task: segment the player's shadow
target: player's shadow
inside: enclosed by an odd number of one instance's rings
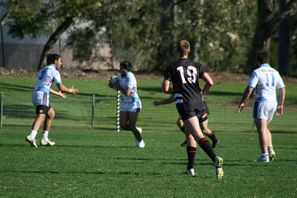
[[[76,171],[78,170],[72,171],[62,171],[46,170],[0,170],[0,173],[21,173],[38,174],[76,174],[74,175],[79,174],[96,175],[104,174],[104,172],[100,171]]]
[[[33,87],[31,86],[19,85],[4,83],[0,83],[0,90],[10,89],[9,90],[11,91],[12,90],[26,92],[30,91],[30,93],[33,89]]]
[[[8,117],[13,118],[33,118],[31,119],[35,118],[35,113],[33,105],[29,105],[13,104],[5,104],[7,105],[3,105],[3,115],[8,118]]]
[[[44,149],[51,148],[49,149],[67,148],[76,148],[80,149],[89,148],[102,148],[100,149],[107,148],[111,148],[109,149],[115,148],[119,148],[126,149],[133,148],[132,146],[126,145],[118,146],[120,145],[87,145],[69,144],[57,144],[59,145],[55,145],[54,148],[46,146],[39,146],[38,149]],[[30,145],[29,147],[28,143],[25,143],[25,137],[24,139],[24,143],[20,144],[18,144],[0,143],[0,147],[13,147],[11,148],[18,147],[26,147],[30,149]],[[35,148],[31,147],[33,148],[31,149],[37,149]]]

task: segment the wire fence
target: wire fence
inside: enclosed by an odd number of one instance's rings
[[[118,92],[114,96],[84,95],[71,95],[64,99],[56,97],[51,97],[51,105],[56,112],[56,116],[52,127],[90,128],[111,131],[119,131],[119,121],[118,117],[119,113],[118,102],[119,104]],[[210,128],[216,131],[241,132],[244,131],[254,131],[251,107],[247,107],[244,113],[236,113],[236,103],[232,102],[228,96],[225,100],[218,100],[211,97],[206,99],[210,110],[209,121]],[[31,101],[30,97],[5,94],[0,94],[0,128],[9,127],[31,127],[35,116],[35,109]],[[156,98],[152,97],[142,97],[143,108],[139,116],[137,124],[149,131],[160,130],[160,125],[163,131],[173,131],[177,130],[175,123],[178,117],[178,113],[175,109],[175,105],[165,105],[156,107],[152,105],[152,101]],[[296,110],[292,110],[288,109],[282,117],[275,117],[271,126],[274,131],[296,132],[297,125],[296,118]],[[292,127],[288,128],[288,122]]]
[[[112,130],[116,127],[115,120],[116,114],[115,110],[116,106],[116,96],[105,97],[101,97],[94,95],[78,95],[74,96],[69,96],[65,99],[61,99],[57,97],[51,97],[51,105],[56,113],[54,124],[55,127],[62,127],[85,128],[85,127],[92,128],[96,128],[100,127]],[[5,95],[1,94],[0,103],[1,104],[0,119],[1,122],[0,127],[20,127],[18,126],[30,127],[35,119],[35,108],[32,103],[29,97],[18,96],[12,95]]]

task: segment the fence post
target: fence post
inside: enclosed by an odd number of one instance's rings
[[[1,93],[0,96],[0,128],[2,128],[3,124],[3,93]]]
[[[95,94],[93,94],[92,97],[92,111],[91,122],[92,128],[94,128],[95,116]]]
[[[116,113],[116,131],[119,132],[120,132],[120,90],[118,90],[117,93],[117,98]]]

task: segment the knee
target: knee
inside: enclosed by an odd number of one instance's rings
[[[53,120],[55,116],[55,112],[56,111],[52,110],[48,112],[48,118],[51,120]]]
[[[136,128],[136,125],[134,124],[129,123],[127,127],[130,129],[128,130],[132,130]]]
[[[183,123],[179,118],[176,123],[177,125],[180,129],[184,128],[184,124]]]
[[[125,123],[120,123],[120,128],[124,130],[127,130],[128,129],[128,125]]]

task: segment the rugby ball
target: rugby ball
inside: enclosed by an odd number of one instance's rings
[[[114,86],[119,83],[119,77],[117,76],[112,76],[110,80],[109,81],[109,85],[113,87]]]

